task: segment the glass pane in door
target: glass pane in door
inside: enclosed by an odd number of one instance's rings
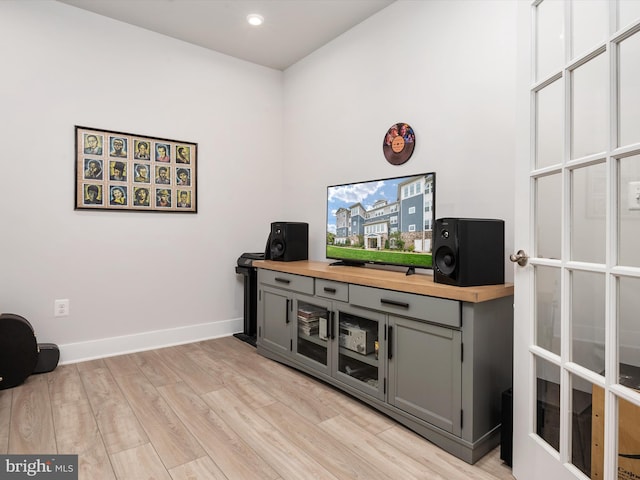
[[[640,154],[618,159],[618,265],[625,266],[640,267],[640,248],[638,248],[638,240],[640,236]]]
[[[328,365],[328,325],[329,313],[326,308],[302,301],[298,301],[297,318],[297,353],[323,365]]]
[[[635,143],[640,142],[640,87],[640,71],[638,59],[640,56],[640,32],[637,32],[630,37],[625,39],[620,43],[618,56],[619,62],[618,101],[619,117],[619,146],[623,146]]]
[[[605,40],[607,36],[607,32],[609,13],[609,2],[606,0],[592,0],[588,1],[571,2],[572,14],[572,58],[591,49]]]
[[[563,139],[562,135],[563,129],[563,101],[562,80],[555,81],[536,92],[536,107],[537,112],[536,119],[536,153],[535,168],[541,168],[561,163],[563,156]]]
[[[571,260],[578,261],[604,264],[606,259],[606,217],[606,165],[603,163],[583,168],[576,169],[571,172]]]
[[[378,352],[379,340],[378,336],[379,326],[377,321],[340,311],[338,328],[339,340],[338,371],[374,388],[377,389],[379,385],[379,363]]]
[[[561,197],[562,179],[561,174],[555,174],[536,179],[535,192],[535,205],[536,211],[535,215],[536,225],[536,256],[545,258],[560,259],[561,253]]]
[[[560,281],[560,268],[541,266],[536,266],[534,271],[535,279],[535,293],[536,345],[559,355],[560,355]]]
[[[592,432],[591,455],[591,474],[590,478],[595,479],[604,479],[604,440],[605,420],[604,389],[595,385],[592,388]]]
[[[536,427],[536,433],[557,451],[559,449],[560,427],[560,368],[541,358],[536,357]]]
[[[640,2],[637,0],[618,0],[618,6],[619,10],[618,17],[619,18],[618,27],[619,28],[623,27],[633,22],[633,21],[637,21],[640,16]]]
[[[571,393],[572,398],[571,405],[571,462],[589,478],[591,474],[593,412],[592,405],[592,397],[593,385],[589,382],[575,375],[570,375],[572,388]]]
[[[571,119],[572,123],[571,136],[571,158],[578,158],[606,150],[608,135],[608,69],[607,58],[603,53],[581,65],[571,73],[572,90],[571,103]]]
[[[571,271],[571,291],[572,351],[571,360],[603,376],[605,372],[605,274],[582,271]]]
[[[544,1],[537,8],[537,45],[536,79],[540,80],[560,70],[564,62],[564,6],[563,2],[557,1]]]
[[[628,479],[635,480],[640,477],[640,459],[638,459],[640,452],[640,437],[638,434],[638,423],[640,419],[640,406],[632,403],[622,398],[618,398],[618,440],[617,444],[618,448],[617,456],[618,460],[618,480],[624,480]]]
[[[631,388],[640,390],[640,355],[638,351],[640,344],[640,278],[628,277],[618,277],[618,312],[619,334],[618,344],[620,361],[620,383]]]

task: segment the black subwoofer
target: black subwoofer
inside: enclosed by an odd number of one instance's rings
[[[281,261],[287,261],[308,260],[308,223],[298,222],[273,222],[271,225],[271,231],[267,245],[267,251],[265,256],[272,260]]]
[[[504,461],[507,466],[512,467],[513,447],[513,392],[511,388],[502,393],[501,423],[500,446],[500,459]]]
[[[495,219],[455,218],[441,218],[436,221],[434,243],[434,282],[458,286],[474,286],[498,284],[504,283],[504,221]]]

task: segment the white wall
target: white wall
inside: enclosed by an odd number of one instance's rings
[[[0,192],[0,311],[22,314],[33,324],[39,341],[60,344],[63,362],[242,331],[242,282],[233,269],[240,252],[262,250],[270,222],[281,213],[281,171],[282,73],[238,60],[55,2],[40,1],[0,1],[0,55],[3,73],[0,77],[0,121],[2,185]],[[80,125],[199,143],[198,214],[171,214],[74,211],[74,125]],[[70,299],[70,316],[53,318],[54,299]]]
[[[505,271],[508,282],[513,279],[513,268],[506,256],[513,251],[516,39],[516,2],[494,1],[406,1],[400,0],[285,71],[285,188],[289,220],[310,222],[310,257],[319,260],[325,259],[326,185],[432,171],[437,173],[436,216],[501,218],[506,221]],[[382,154],[383,137],[390,125],[400,121],[409,123],[416,130],[416,147],[411,159],[402,166],[391,166]]]

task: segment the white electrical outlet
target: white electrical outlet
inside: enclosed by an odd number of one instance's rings
[[[69,306],[70,304],[69,299],[59,299],[54,301],[54,316],[56,317],[69,316]]]
[[[628,187],[628,210],[640,210],[640,181],[632,181],[634,182],[629,182]]]

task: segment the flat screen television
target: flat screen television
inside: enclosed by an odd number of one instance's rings
[[[435,222],[435,172],[428,173],[327,186],[327,212],[326,257],[339,261],[333,264],[350,265],[378,264],[402,266],[409,268],[408,273],[414,273],[415,268],[432,269],[432,250],[433,230]]]

